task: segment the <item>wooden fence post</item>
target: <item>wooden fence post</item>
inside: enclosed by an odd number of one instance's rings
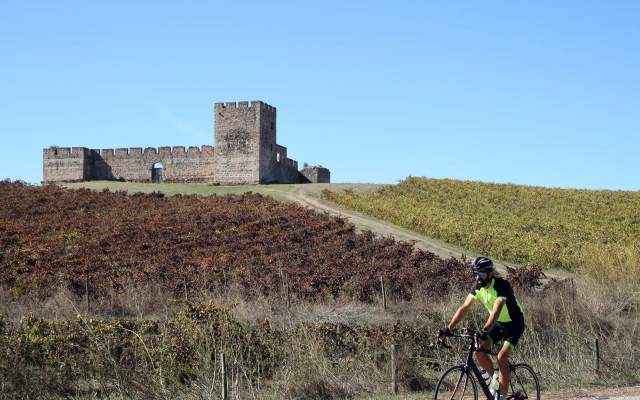
[[[225,354],[223,351],[221,354],[221,365],[222,387],[222,400],[228,400],[228,391],[227,372]]]
[[[184,289],[185,293],[184,294],[185,298],[185,302],[189,302],[188,292],[187,283],[187,279],[185,275],[184,280]]]
[[[87,316],[89,315],[90,311],[89,289],[89,284],[88,273],[86,273],[85,276],[85,283],[86,311]]]
[[[596,373],[599,374],[600,372],[599,363],[600,365],[600,356],[599,341],[597,337],[595,340],[595,365]]]
[[[391,348],[391,380],[392,386],[391,390],[394,395],[398,394],[397,373],[396,347],[396,345],[392,343]]]
[[[282,286],[282,292],[287,309],[290,309],[290,301],[289,286],[289,282],[288,278],[284,273],[282,269],[280,267],[279,272],[281,278]]]
[[[386,291],[385,289],[384,280],[384,279],[382,275],[380,277],[380,283],[382,299],[382,307],[386,312],[387,308]]]

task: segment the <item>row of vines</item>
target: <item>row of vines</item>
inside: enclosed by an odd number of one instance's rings
[[[387,186],[373,193],[356,193],[352,191],[324,192],[325,198],[339,204],[394,223],[437,239],[509,262],[540,265],[553,268],[563,268],[619,281],[638,280],[640,273],[640,192],[577,190],[561,189],[413,177],[409,177],[397,185]]]
[[[418,293],[443,294],[468,287],[470,278],[462,262],[453,259],[443,260],[428,252],[417,250],[409,243],[376,237],[369,232],[359,233],[345,220],[314,212],[296,205],[282,203],[258,194],[248,194],[218,197],[176,196],[168,198],[159,193],[130,195],[123,192],[95,192],[84,189],[70,190],[52,186],[35,187],[21,183],[2,182],[0,188],[0,283],[17,296],[26,294],[44,299],[52,293],[51,288],[63,286],[80,296],[89,286],[94,296],[128,286],[152,282],[170,294],[180,296],[189,291],[212,290],[234,286],[247,296],[272,294],[280,290],[285,282],[289,294],[302,299],[315,299],[341,296],[371,302],[378,293],[380,275],[388,280],[390,294],[399,299],[410,299]]]

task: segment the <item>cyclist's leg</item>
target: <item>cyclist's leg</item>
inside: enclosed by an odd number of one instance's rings
[[[504,336],[504,341],[501,349],[498,355],[498,362],[500,373],[500,395],[508,395],[510,378],[509,357],[512,355],[513,349],[517,344],[524,331],[524,321],[517,321],[505,325]]]
[[[494,368],[490,358],[488,354],[484,353],[476,352],[475,354],[478,364],[487,371],[490,376],[494,373]],[[490,349],[493,343],[490,337],[489,339],[482,344],[481,348],[488,350]]]
[[[498,358],[499,374],[500,389],[499,390],[501,395],[507,395],[508,393],[510,379],[509,358],[512,353],[512,346],[509,341],[505,341],[497,357]]]
[[[482,349],[488,350],[496,343],[503,339],[504,335],[504,331],[503,327],[499,324],[495,324],[488,332],[488,340],[480,344]],[[479,365],[487,371],[490,376],[494,373],[494,369],[492,361],[487,353],[482,353],[476,352],[476,358]]]

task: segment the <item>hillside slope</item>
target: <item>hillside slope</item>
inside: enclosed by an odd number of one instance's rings
[[[345,220],[257,194],[167,197],[160,193],[130,195],[124,192],[68,190],[53,186],[38,187],[2,181],[0,195],[0,378],[14,393],[57,393],[59,399],[89,387],[90,393],[138,393],[140,399],[198,393],[202,385],[218,390],[222,381],[211,373],[217,353],[224,351],[247,374],[240,378],[236,393],[250,393],[257,381],[266,382],[255,398],[347,398],[371,398],[387,391],[389,344],[397,343],[403,366],[398,375],[402,390],[426,393],[433,388],[444,368],[459,360],[459,351],[442,350],[433,345],[433,334],[448,320],[471,283],[468,268],[455,258],[445,260],[408,243],[359,231]],[[520,279],[520,271],[509,277],[526,309],[527,326],[531,327],[518,349],[518,358],[528,360],[540,374],[546,395],[548,387],[571,387],[576,383],[635,384],[639,324],[637,295],[584,281],[553,282],[539,291],[531,289],[537,279]],[[594,376],[589,345],[598,337],[607,369]],[[309,193],[290,188],[284,198],[323,207]],[[377,300],[381,277],[385,278],[389,303],[386,311]],[[478,308],[470,315],[468,327],[482,323],[487,316]]]
[[[503,184],[494,184],[409,177],[398,185],[386,186],[372,193],[356,193],[352,191],[325,192],[324,198],[337,204],[399,225],[403,227],[457,246],[507,261],[522,264],[537,264],[546,267],[571,269],[622,280],[629,274],[640,271],[640,192],[624,192],[554,189]]]
[[[99,191],[106,189],[113,191],[125,191],[132,194],[137,193],[152,193],[157,191],[169,196],[178,194],[216,195],[241,194],[250,192],[262,194],[278,200],[297,203],[311,209],[342,218],[353,224],[360,231],[370,231],[381,237],[391,237],[399,241],[408,241],[414,243],[415,247],[435,254],[439,257],[446,259],[451,257],[460,259],[473,257],[473,252],[420,234],[391,223],[321,199],[323,190],[340,191],[348,190],[359,193],[367,193],[377,190],[384,186],[379,184],[306,184],[226,186],[215,186],[200,184],[160,184],[102,181],[91,181],[88,182],[65,183],[64,186],[70,188],[86,188]],[[506,271],[503,265],[497,264],[502,273]]]
[[[468,271],[460,261],[453,259],[444,260],[429,252],[414,249],[410,243],[376,237],[369,232],[357,233],[351,224],[342,219],[315,212],[294,204],[280,202],[258,194],[219,196],[177,196],[166,198],[160,193],[129,195],[123,192],[97,192],[84,189],[68,190],[53,186],[37,187],[7,182],[0,183],[0,243],[2,247],[0,262],[0,284],[7,285],[17,294],[32,292],[47,297],[55,286],[67,286],[79,295],[84,292],[87,281],[94,294],[115,290],[127,284],[155,283],[175,294],[235,286],[248,296],[280,290],[286,280],[287,290],[297,297],[308,298],[341,295],[366,301],[375,297],[379,290],[379,277],[391,280],[391,295],[403,299],[410,299],[414,293],[432,291],[445,295],[451,290],[460,290],[469,285]]]

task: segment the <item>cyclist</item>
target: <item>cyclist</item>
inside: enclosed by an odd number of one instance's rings
[[[513,290],[508,281],[495,275],[493,260],[486,257],[477,257],[471,264],[476,283],[464,302],[456,311],[447,327],[439,331],[441,336],[450,334],[452,330],[464,317],[470,307],[477,300],[488,309],[490,315],[483,327],[479,343],[482,348],[487,349],[492,345],[502,340],[503,344],[497,356],[499,368],[499,392],[495,394],[495,399],[505,399],[508,392],[510,374],[508,360],[512,353],[512,349],[516,346],[525,329],[524,320],[524,309],[514,295]],[[487,372],[489,376],[493,376],[494,370],[493,365],[487,353],[476,352],[476,357],[478,362]]]

